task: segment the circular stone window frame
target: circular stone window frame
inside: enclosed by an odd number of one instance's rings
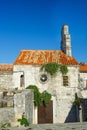
[[[45,84],[50,80],[50,76],[47,72],[43,72],[39,74],[39,79],[40,83]],[[41,81],[41,77],[42,75],[46,75],[47,79],[46,81]]]

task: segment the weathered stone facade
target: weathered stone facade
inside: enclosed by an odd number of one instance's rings
[[[29,85],[36,85],[39,89],[42,92],[46,90],[47,91],[50,93],[51,93],[53,102],[53,123],[60,123],[65,122],[66,118],[72,107],[73,102],[75,99],[75,93],[79,92],[78,91],[78,81],[79,67],[77,66],[68,66],[68,71],[67,75],[69,79],[68,81],[68,83],[69,81],[68,86],[63,86],[63,75],[59,72],[54,76],[52,76],[49,74],[45,72],[40,71],[40,67],[42,66],[39,66],[35,65],[37,66],[29,65],[31,66],[23,65],[24,66],[20,65],[15,65],[14,68],[14,72],[19,72],[17,73],[13,73],[14,81],[16,81],[14,88],[17,86],[19,86],[19,90],[20,88],[21,90],[20,84],[20,80],[17,79],[19,79],[21,74],[20,72],[23,72],[24,74],[24,88],[21,88],[24,89]],[[46,83],[41,82],[40,79],[40,75],[42,74],[45,73],[47,75],[48,79],[46,82]],[[38,119],[37,110],[34,112],[36,112],[35,115],[33,115],[35,121],[33,121],[34,123],[37,122],[38,124]]]
[[[15,94],[14,97],[14,105],[15,119],[18,120],[16,119],[21,118],[21,117],[24,112],[25,116],[29,122],[29,123],[33,123],[33,104],[34,106],[33,102],[34,98],[33,93],[33,91],[29,90],[23,90],[22,93]]]
[[[24,88],[25,88],[29,85],[33,84],[38,86],[40,90],[40,91],[44,91],[46,88],[46,90],[49,89],[54,89],[54,86],[56,91],[56,89],[60,89],[60,85],[61,87],[65,87],[63,85],[63,80],[62,76],[63,77],[61,73],[59,72],[54,76],[52,76],[49,74],[45,72],[41,71],[40,70],[41,66],[39,65],[40,66],[35,65],[37,66],[29,65],[30,66],[26,65],[14,65],[14,71],[12,71],[17,73],[13,73],[14,81],[14,88],[19,87],[17,88],[21,89],[20,86],[20,79],[21,73],[24,73]],[[68,66],[68,70],[69,70],[67,74],[67,75],[69,78],[69,83],[68,87],[73,88],[77,88],[78,86],[78,81],[79,67],[77,66]],[[45,83],[41,82],[40,79],[40,75],[44,73],[46,73],[46,74],[48,77],[48,81]],[[15,82],[16,80],[16,84]]]
[[[14,108],[0,108],[0,124],[3,123],[1,124],[7,123],[14,119],[15,117],[15,115]]]
[[[13,74],[12,72],[5,72],[1,71],[0,74],[0,90],[2,90],[11,89],[13,85],[12,81],[13,79],[12,80]]]
[[[18,122],[17,120],[22,118],[22,115],[25,114],[25,116],[29,123],[32,124],[33,122],[33,97],[34,99],[33,91],[31,90],[25,90],[21,91],[11,92],[10,93],[14,93],[13,98],[13,100],[11,102],[13,102],[13,106],[11,106],[11,103],[10,103],[9,107],[8,104],[10,101],[10,96],[9,98],[5,98],[5,100],[2,98],[0,98],[0,103],[1,101],[3,102],[5,101],[7,105],[0,107],[0,124],[3,123],[1,124],[8,123],[12,123],[16,124],[14,123]],[[6,92],[8,93],[10,92]]]
[[[80,75],[80,88],[83,89],[87,89],[87,72],[81,72]]]
[[[68,26],[66,25],[62,27],[61,44],[61,51],[55,50],[22,50],[19,55],[18,57],[13,64],[14,65],[0,65],[0,88],[1,92],[0,94],[0,98],[4,98],[3,97],[2,91],[7,90],[13,91],[13,90],[17,89],[21,92],[19,93],[14,94],[14,106],[13,108],[0,108],[1,118],[2,116],[3,111],[6,109],[5,113],[3,115],[6,115],[6,120],[13,120],[13,122],[16,122],[18,118],[20,118],[24,112],[26,117],[30,123],[37,124],[38,122],[38,107],[34,107],[34,96],[32,91],[25,91],[25,88],[30,85],[36,85],[38,88],[40,92],[46,91],[50,93],[52,96],[53,118],[53,123],[57,123],[72,122],[81,121],[80,116],[82,114],[79,108],[72,105],[75,100],[76,93],[78,97],[82,99],[87,97],[87,88],[86,90],[87,84],[87,70],[86,72],[80,71],[80,64],[76,61],[72,55],[72,53],[70,35],[68,31]],[[68,69],[68,73],[64,76],[59,70],[55,75],[51,75],[45,71],[41,71],[41,66],[48,63],[51,63],[54,62],[61,65],[66,65]],[[4,122],[4,117],[0,119],[1,123],[3,119]],[[10,101],[9,101],[7,106],[11,105]],[[11,111],[10,115],[9,116],[10,109]],[[0,107],[1,105],[3,103],[0,103]],[[85,114],[87,117],[87,112]],[[80,106],[82,105],[81,103]]]
[[[39,88],[40,92],[47,91],[50,93],[51,93],[53,102],[53,123],[61,123],[66,122],[70,119],[72,122],[73,120],[75,121],[77,117],[76,116],[74,120],[73,118],[73,114],[69,115],[70,112],[72,108],[72,105],[75,99],[75,94],[78,93],[79,89],[78,90],[79,84],[79,76],[78,78],[79,72],[79,66],[77,65],[68,65],[68,74],[67,72],[68,80],[68,86],[63,86],[63,75],[59,71],[55,74],[57,75],[52,76],[48,73],[43,71],[40,71],[41,65],[14,65],[13,72],[13,73],[11,76],[11,81],[9,77],[9,79],[11,84],[14,89],[17,88],[20,90],[24,90],[27,86],[31,85],[35,85]],[[26,114],[28,119],[29,119],[30,123],[38,123],[38,109],[34,108],[34,106],[30,105],[30,101],[32,100],[33,102],[33,100],[29,98],[31,100],[28,102],[26,103],[25,101],[27,97],[27,95],[19,93],[20,94],[14,95],[14,109],[15,117],[17,118],[21,116],[24,111],[25,111]],[[45,83],[41,82],[40,77],[42,74],[46,74],[48,79],[47,80]],[[24,75],[24,83],[22,87],[20,85],[21,80],[20,79],[21,75]],[[29,113],[28,113],[29,108],[33,111]],[[10,88],[11,87],[7,88],[10,89]],[[72,117],[72,121],[71,119]]]

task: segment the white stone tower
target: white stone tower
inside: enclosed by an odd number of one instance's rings
[[[61,49],[66,55],[71,56],[72,56],[71,44],[71,40],[69,32],[68,25],[64,25],[62,26],[61,35]]]

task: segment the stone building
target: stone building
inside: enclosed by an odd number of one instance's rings
[[[24,90],[27,86],[31,85],[35,85],[39,88],[40,92],[47,91],[52,94],[52,98],[50,104],[45,108],[44,106],[34,107],[32,108],[33,110],[32,114],[33,118],[33,122],[34,124],[41,123],[57,123],[72,122],[81,121],[80,117],[78,113],[80,113],[74,105],[73,107],[73,103],[75,100],[75,95],[77,94],[79,98],[86,99],[87,97],[87,70],[87,64],[79,64],[76,60],[72,55],[71,39],[70,36],[69,32],[68,25],[64,25],[62,28],[61,33],[61,50],[21,50],[19,55],[13,64],[1,64],[0,67],[0,89],[1,91],[10,90],[17,88],[20,90]],[[44,71],[40,71],[41,66],[45,64],[51,62],[55,62],[59,64],[66,65],[68,69],[68,73],[66,75],[62,75],[60,71],[57,72],[55,76],[53,76],[48,73]],[[87,114],[84,114],[86,112],[82,112],[82,119],[84,115],[84,121],[87,117]],[[85,110],[86,106],[85,104],[84,111]]]

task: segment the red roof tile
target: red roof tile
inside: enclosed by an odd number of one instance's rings
[[[13,71],[13,65],[11,64],[0,64],[0,71],[9,71],[7,72],[11,71],[9,72]]]
[[[80,72],[87,72],[87,64],[83,64],[81,65],[80,66]]]
[[[71,56],[66,56],[62,51],[54,50],[22,50],[19,55],[15,62],[14,61],[14,65],[23,65],[21,64],[26,65],[30,64],[33,65],[38,65],[45,64],[51,62],[55,62],[59,64],[72,65],[78,65],[78,62]]]

